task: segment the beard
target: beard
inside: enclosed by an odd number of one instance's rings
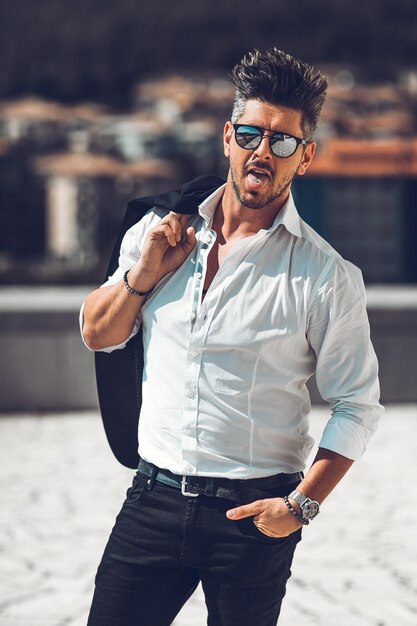
[[[282,180],[277,188],[265,196],[263,194],[256,192],[245,192],[240,188],[234,168],[230,164],[230,169],[229,171],[234,192],[237,198],[242,205],[248,208],[255,209],[261,209],[271,204],[285,196],[290,188],[296,173],[296,169]]]

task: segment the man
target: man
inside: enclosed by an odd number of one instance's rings
[[[152,210],[126,234],[120,250],[119,267],[103,287],[92,292],[85,301],[83,335],[91,350],[121,349],[142,323],[145,360],[139,434],[140,464],[99,565],[89,625],[169,625],[201,580],[207,604],[209,626],[271,626],[277,623],[295,547],[301,536],[301,528],[314,520],[323,501],[363,452],[381,414],[376,358],[370,342],[363,284],[359,270],[344,260],[298,216],[290,191],[294,176],[306,173],[317,147],[312,138],[326,94],[327,80],[309,66],[276,49],[263,53],[256,51],[245,56],[231,74],[237,90],[232,117],[224,126],[224,151],[230,166],[226,184],[202,203],[195,218]],[[315,460],[304,478],[302,472],[313,442],[308,433],[309,398],[305,383],[315,371],[320,394],[331,403],[332,415],[324,431]]]

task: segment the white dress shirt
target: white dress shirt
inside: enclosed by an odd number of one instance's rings
[[[142,458],[177,474],[250,478],[303,470],[313,442],[309,434],[310,401],[306,383],[315,371],[320,395],[331,404],[332,415],[325,428],[319,445],[354,460],[361,456],[383,410],[379,403],[378,365],[370,339],[361,271],[343,258],[299,217],[291,195],[270,228],[236,242],[219,269],[202,302],[202,295],[208,255],[217,235],[211,228],[212,217],[223,192],[223,186],[203,202],[190,224],[195,226],[198,243],[184,263],[160,282],[145,303],[131,336],[142,326],[144,347],[143,400],[139,423],[139,453]],[[115,284],[138,259],[147,231],[156,225],[164,213],[154,208],[127,232],[122,243],[118,269],[103,286]],[[106,351],[123,348],[122,344],[106,348]]]

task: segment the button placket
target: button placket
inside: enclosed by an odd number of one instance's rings
[[[196,433],[198,410],[198,382],[200,373],[204,333],[198,315],[201,308],[201,296],[207,264],[207,258],[215,239],[216,235],[210,232],[201,235],[195,262],[195,270],[193,284],[192,310],[190,315],[191,327],[191,335],[188,350],[183,408],[183,420],[181,437],[183,468],[185,474],[195,473],[197,466],[197,444]]]
[[[182,443],[182,456],[184,463],[188,463],[195,469],[197,462],[197,442],[195,437],[195,433],[198,409],[198,379],[200,370],[201,350],[197,352],[195,339],[192,337],[189,348],[186,369],[185,390],[183,408],[183,424],[181,441]]]
[[[215,231],[209,229],[202,235],[197,258],[195,278],[195,285],[193,307],[193,311],[197,314],[201,306],[201,299],[207,267],[207,259],[217,237]]]

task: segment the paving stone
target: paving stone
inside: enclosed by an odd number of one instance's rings
[[[93,412],[49,415],[0,416],[0,489],[2,493],[0,547],[0,626],[85,626],[92,595],[95,573],[105,544],[134,473],[119,465],[111,455],[98,414]],[[417,481],[417,465],[415,461],[415,442],[417,438],[417,407],[412,405],[389,406],[378,430],[363,458],[357,462],[322,507],[322,513],[304,532],[304,539],[297,549],[279,624],[287,626],[417,626],[417,539],[413,531],[417,524],[417,507],[404,500],[410,495]],[[205,626],[207,618],[203,594],[200,586],[174,621],[174,626]],[[314,407],[311,416],[312,432],[318,441],[328,415],[325,407]]]

